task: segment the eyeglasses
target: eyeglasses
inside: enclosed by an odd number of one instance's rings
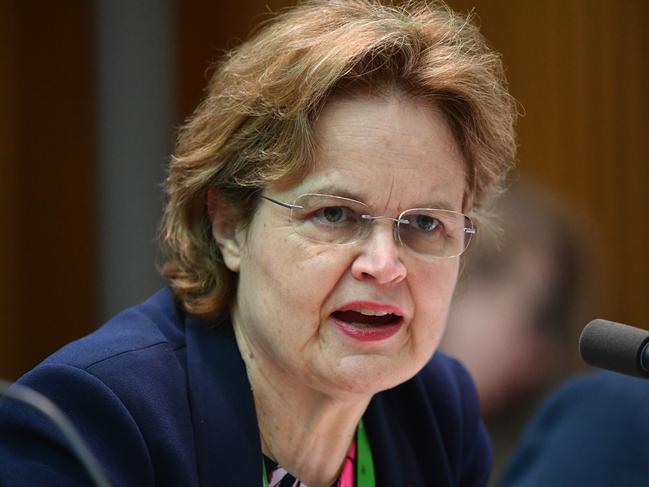
[[[291,210],[290,221],[296,233],[314,242],[329,244],[350,244],[369,237],[372,222],[383,220],[394,222],[393,234],[396,241],[423,256],[437,258],[450,258],[458,256],[466,250],[472,238],[477,232],[477,228],[467,215],[450,210],[423,208],[406,209],[396,218],[385,216],[372,216],[367,205],[359,201],[343,197],[319,194],[304,194],[297,197],[293,204],[286,203],[264,195],[260,196],[266,200]]]

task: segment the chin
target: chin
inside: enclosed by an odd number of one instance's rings
[[[397,386],[405,382],[418,373],[425,364],[427,360],[418,360],[412,359],[396,364],[384,357],[359,357],[348,357],[343,362],[344,367],[334,379],[334,383],[338,389],[353,394],[372,395]]]

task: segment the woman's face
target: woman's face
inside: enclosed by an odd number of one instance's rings
[[[316,244],[293,231],[289,210],[262,199],[249,227],[238,231],[240,245],[234,254],[225,255],[226,264],[240,275],[233,319],[242,353],[265,371],[331,395],[370,394],[395,386],[416,374],[431,357],[442,335],[458,272],[458,258],[424,259],[398,243],[393,236],[393,221],[374,221],[369,237],[350,245]],[[441,113],[431,106],[397,93],[383,97],[356,96],[332,100],[324,109],[315,126],[317,146],[315,168],[299,184],[289,187],[269,186],[263,194],[290,204],[301,194],[318,193],[350,197],[368,204],[372,214],[395,217],[408,208],[444,208],[461,212],[465,186],[464,160]],[[374,315],[392,313],[387,326]]]

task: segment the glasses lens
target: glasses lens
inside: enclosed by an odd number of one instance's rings
[[[315,242],[340,244],[349,243],[361,238],[369,224],[368,220],[362,218],[362,215],[370,213],[367,206],[357,201],[341,197],[316,194],[306,194],[297,198],[294,204],[299,207],[293,209],[291,215],[291,221],[294,228],[297,233]]]
[[[474,228],[470,218],[461,213],[445,210],[414,209],[406,211],[400,218],[409,223],[399,223],[398,227],[399,237],[402,243],[417,253],[435,257],[452,257],[460,255],[468,245]],[[465,229],[469,229],[468,233]]]

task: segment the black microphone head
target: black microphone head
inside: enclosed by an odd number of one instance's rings
[[[645,378],[649,378],[649,372],[642,367],[641,356],[644,347],[649,341],[649,331],[601,319],[597,319],[590,322],[582,331],[579,342],[579,349],[582,359],[590,365],[633,376]]]

